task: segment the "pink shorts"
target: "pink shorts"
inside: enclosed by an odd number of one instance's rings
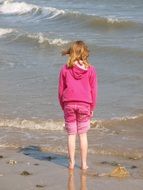
[[[65,124],[65,128],[68,134],[79,134],[86,133],[90,128],[90,104],[86,103],[69,102],[64,104],[64,112]]]

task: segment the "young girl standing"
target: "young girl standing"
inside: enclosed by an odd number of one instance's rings
[[[94,110],[96,105],[97,85],[97,80],[95,68],[88,62],[89,51],[86,45],[83,41],[75,41],[68,50],[61,54],[69,56],[67,64],[63,65],[60,72],[59,81],[59,86],[58,90],[59,100],[61,107],[64,113],[65,124],[65,128],[68,134],[68,143],[69,165],[69,169],[74,169],[75,159],[75,153],[76,135],[79,135],[80,142],[81,162],[81,169],[85,170],[88,168],[87,163],[87,153],[88,147],[87,132],[90,127],[90,119],[93,115]]]

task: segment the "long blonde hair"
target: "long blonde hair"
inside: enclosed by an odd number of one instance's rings
[[[88,68],[90,64],[89,64],[88,60],[89,52],[88,48],[84,42],[82,41],[76,41],[74,42],[73,42],[68,50],[62,52],[62,55],[64,55],[68,54],[69,56],[67,63],[67,65],[69,68],[73,67],[76,61],[80,62],[81,61],[82,61],[85,67]]]

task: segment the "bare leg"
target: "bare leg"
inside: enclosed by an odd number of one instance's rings
[[[75,147],[76,139],[76,135],[68,135],[68,147],[69,161],[70,161],[69,164],[69,169],[74,169],[75,159]]]
[[[87,133],[84,133],[79,135],[80,140],[80,144],[81,158],[81,169],[85,170],[86,169],[88,168],[87,163],[87,154],[88,146]]]

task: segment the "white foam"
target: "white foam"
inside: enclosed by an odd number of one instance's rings
[[[45,7],[43,10],[48,12],[49,16],[49,17],[46,18],[49,19],[54,18],[60,15],[64,15],[65,13],[65,11],[61,9],[57,9],[53,7]]]
[[[40,43],[41,44],[46,42],[50,44],[51,45],[55,45],[60,46],[68,43],[70,41],[64,40],[60,39],[62,38],[54,39],[50,39],[47,37],[43,35],[45,34],[39,33],[35,34],[28,34],[28,36],[29,38],[37,40],[39,44]]]
[[[108,23],[115,24],[113,23],[118,23],[122,22],[122,20],[113,15],[114,16],[102,16],[94,14],[90,14],[88,15],[93,16],[100,20],[105,21]]]
[[[20,37],[24,37],[32,39],[36,41],[40,44],[45,43],[47,43],[51,45],[61,46],[65,44],[69,43],[69,41],[61,39],[62,38],[53,38],[55,39],[50,38],[46,35],[45,35],[42,33],[41,32],[37,33],[32,33],[30,34],[23,32],[22,33],[14,29],[10,29],[0,28],[0,38],[4,37],[8,34],[12,33],[13,31],[16,35],[17,34],[15,39],[14,40],[18,39]]]
[[[38,10],[40,8],[37,6],[32,4],[28,4],[24,2],[17,2],[5,1],[0,7],[0,13],[5,14],[19,14],[19,15],[27,13],[33,10],[34,9]]]
[[[69,41],[60,39],[50,39],[49,42],[49,44],[54,45],[58,45],[59,46],[69,43]]]
[[[43,35],[42,33],[37,33],[39,34],[28,34],[28,38],[34,39],[38,41],[38,43],[41,43],[48,42],[48,38]]]
[[[15,30],[11,29],[8,29],[0,28],[0,38],[7,34],[11,33]]]
[[[0,127],[12,127],[24,129],[39,130],[62,130],[63,128],[63,122],[60,122],[56,121],[58,122],[51,120],[44,121],[32,120],[28,120],[24,119],[24,120],[17,118],[15,119],[0,119]]]
[[[45,18],[48,19],[55,18],[56,16],[65,14],[65,11],[61,9],[59,9],[52,7],[40,7],[36,5],[32,4],[28,4],[24,2],[15,2],[8,0],[10,1],[4,1],[2,5],[0,5],[0,13],[5,14],[16,14],[20,15],[25,14],[32,11],[32,10],[39,11],[37,10],[42,10],[42,13],[45,15],[49,15]]]
[[[114,24],[115,23],[120,23],[122,21],[118,19],[119,18],[109,16],[108,18],[107,16],[107,22],[110,23]]]

